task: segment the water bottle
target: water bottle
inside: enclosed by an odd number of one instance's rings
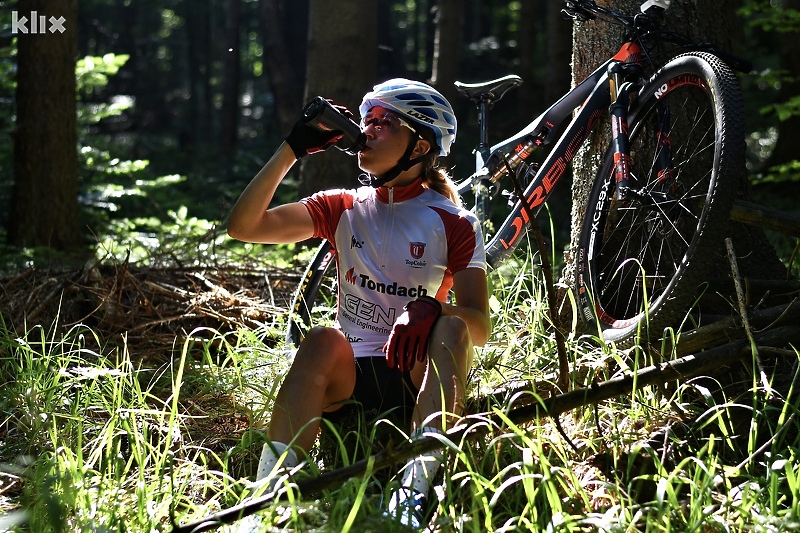
[[[341,112],[323,97],[319,96],[312,99],[303,109],[302,120],[306,123],[318,129],[325,131],[340,131],[345,135],[334,145],[339,149],[351,155],[355,155],[366,147],[366,137],[361,130],[358,124]]]

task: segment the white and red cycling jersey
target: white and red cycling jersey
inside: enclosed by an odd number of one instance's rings
[[[471,212],[459,207],[439,193],[424,187],[419,179],[407,186],[388,188],[363,187],[355,190],[334,190],[317,193],[303,200],[314,222],[315,237],[327,239],[335,247],[338,278],[338,301],[337,324],[352,343],[356,357],[380,355],[394,323],[406,304],[419,296],[430,295],[444,302],[453,283],[453,274],[467,268],[487,268],[480,224]]]

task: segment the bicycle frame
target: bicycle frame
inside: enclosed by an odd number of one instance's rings
[[[459,192],[463,192],[472,187],[476,188],[475,200],[477,213],[487,212],[488,196],[484,187],[476,186],[488,179],[494,183],[509,170],[501,160],[500,154],[513,152],[511,168],[526,160],[538,147],[556,143],[524,191],[524,196],[530,209],[526,210],[519,200],[486,246],[487,260],[493,266],[501,263],[518,247],[524,234],[523,230],[529,222],[528,213],[537,214],[563,176],[568,166],[594,127],[598,118],[608,113],[613,100],[616,104],[619,95],[626,94],[630,87],[620,87],[619,78],[633,65],[638,68],[640,63],[640,49],[637,43],[629,41],[623,44],[618,52],[522,130],[511,137],[491,147],[490,155],[486,158],[478,152],[475,163],[484,167],[459,185]],[[618,148],[626,150],[627,121],[627,98],[624,98],[625,108],[614,114],[613,140]],[[556,130],[577,108],[578,110],[565,131],[555,140]],[[628,154],[623,152],[620,156],[623,162],[620,166],[618,180],[626,179],[624,161]]]

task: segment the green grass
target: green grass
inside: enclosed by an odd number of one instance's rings
[[[144,367],[126,347],[90,349],[112,345],[85,327],[32,326],[19,335],[0,323],[0,375],[4,392],[0,397],[0,482],[1,530],[45,532],[76,531],[171,531],[170,514],[185,525],[238,503],[256,465],[273,396],[289,364],[283,344],[265,344],[263,332],[239,331],[223,334],[209,329],[179,340],[161,367]],[[636,389],[631,394],[564,414],[557,421],[499,424],[480,418],[469,419],[483,434],[452,443],[442,475],[434,519],[441,531],[771,531],[800,529],[800,434],[797,395],[793,389],[781,396],[743,387],[737,397],[721,396],[713,379],[696,379],[680,384]],[[546,298],[538,272],[528,257],[492,274],[494,333],[490,343],[477,354],[469,391],[473,396],[517,380],[545,381],[557,371],[555,342],[547,324]],[[259,513],[263,532],[283,528],[298,531],[402,531],[382,515],[382,502],[394,483],[391,472],[358,475],[337,488],[302,499],[297,493]],[[567,345],[576,387],[609,378],[610,367],[629,358],[586,338],[570,337]],[[343,443],[333,449],[340,463],[352,462],[354,448]],[[500,417],[509,407],[499,400],[490,406],[493,414]],[[309,465],[299,478],[316,475],[323,463]],[[365,429],[363,447],[368,448],[370,432]]]

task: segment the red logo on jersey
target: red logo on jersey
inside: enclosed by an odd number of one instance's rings
[[[345,279],[352,284],[356,284],[356,277],[354,271],[354,267],[350,269],[345,273]]]
[[[416,242],[409,242],[409,249],[411,256],[415,259],[420,259],[424,254],[426,243]]]

